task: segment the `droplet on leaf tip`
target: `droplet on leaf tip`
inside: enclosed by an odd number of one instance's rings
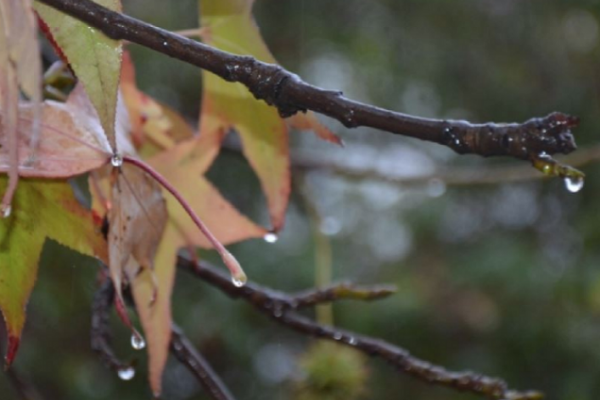
[[[263,238],[265,242],[270,243],[272,244],[277,242],[279,238],[278,239],[278,235],[272,232],[269,232],[265,234]]]
[[[241,275],[232,275],[232,278],[231,278],[233,285],[239,288],[244,286],[246,284],[247,280],[247,278],[245,274]]]
[[[115,153],[111,158],[111,164],[115,167],[117,168],[122,166],[123,162],[123,158],[121,154]]]
[[[126,366],[128,367],[123,367],[121,368],[117,371],[118,375],[121,380],[128,381],[134,378],[135,374],[135,369],[130,366]]]
[[[226,251],[222,254],[222,258],[224,263],[230,271],[232,279],[232,283],[237,287],[242,287],[247,281],[247,277],[238,261],[229,251],[225,250]]]
[[[145,348],[146,347],[146,343],[144,339],[139,333],[135,332],[134,332],[131,337],[131,346],[136,350],[141,350]]]
[[[3,218],[7,218],[10,217],[12,209],[10,204],[6,206],[2,206],[1,209],[1,214]]]
[[[576,177],[568,176],[564,178],[564,183],[567,190],[572,193],[576,193],[580,191],[582,189],[584,185],[584,179],[581,177]]]

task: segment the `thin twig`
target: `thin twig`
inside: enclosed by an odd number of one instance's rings
[[[232,395],[208,362],[196,349],[183,332],[177,325],[173,324],[172,329],[171,344],[170,348],[173,355],[192,372],[208,394],[215,400],[235,400]]]
[[[209,71],[228,81],[243,83],[255,97],[275,106],[283,117],[310,110],[335,118],[347,127],[365,126],[433,142],[447,146],[459,153],[472,153],[484,156],[508,156],[532,161],[541,154],[569,153],[575,149],[575,143],[570,130],[578,124],[578,119],[561,113],[554,113],[542,118],[533,118],[523,123],[501,124],[490,123],[472,124],[465,121],[429,119],[416,117],[380,108],[348,99],[338,91],[325,90],[307,83],[278,65],[263,63],[250,56],[240,56],[225,52],[108,9],[90,0],[39,0],[44,3],[95,27],[111,38],[130,41]]]
[[[310,156],[295,155],[291,160],[292,168],[301,171],[316,171],[329,172],[346,179],[353,180],[374,180],[409,186],[421,186],[437,180],[449,186],[466,186],[529,181],[542,179],[548,176],[530,167],[515,163],[499,166],[483,166],[449,167],[425,174],[409,176],[397,175],[402,171],[382,171],[375,168],[363,167],[349,167],[342,164]],[[561,162],[577,168],[581,168],[600,161],[600,144],[580,149],[576,152],[561,158]],[[236,148],[230,146],[226,148],[232,152],[238,152]]]
[[[37,390],[25,376],[16,371],[14,365],[5,371],[5,375],[6,375],[12,387],[22,400],[42,400],[43,398]]]
[[[118,359],[113,350],[111,344],[110,319],[110,313],[115,297],[115,291],[113,283],[109,278],[105,278],[96,292],[93,299],[92,308],[91,339],[91,348],[108,368],[114,371],[118,371],[131,367],[128,364]]]
[[[388,297],[396,292],[397,288],[393,285],[384,285],[362,286],[355,285],[351,283],[342,283],[323,288],[309,290],[293,295],[289,295],[292,304],[294,309],[298,309],[310,307],[325,303],[330,303],[339,300],[356,300],[369,301],[382,299]]]
[[[111,337],[109,319],[111,308],[115,300],[115,291],[114,286],[110,278],[106,277],[95,294],[93,302],[92,313],[91,341],[93,349],[108,368],[117,372],[132,369],[131,365],[120,361],[115,355],[111,343]],[[172,325],[171,351],[175,357],[191,371],[208,394],[215,400],[234,400],[234,398],[210,365],[194,347],[178,326]]]
[[[382,340],[362,335],[349,331],[329,326],[325,326],[298,314],[296,310],[300,305],[295,297],[248,282],[244,287],[239,288],[233,285],[225,274],[214,267],[205,262],[196,264],[185,258],[180,256],[177,262],[178,267],[193,274],[204,281],[219,289],[232,298],[242,298],[275,321],[287,327],[308,335],[336,342],[363,352],[371,356],[381,358],[394,367],[418,379],[429,383],[469,392],[498,400],[537,400],[543,397],[539,392],[518,392],[509,389],[503,380],[468,371],[462,372],[452,372],[441,367],[419,359],[411,355],[407,350]]]

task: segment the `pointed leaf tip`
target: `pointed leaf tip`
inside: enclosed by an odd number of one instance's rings
[[[9,335],[8,339],[7,352],[5,358],[5,369],[8,369],[12,364],[16,356],[18,349],[20,345],[20,340],[19,336]]]

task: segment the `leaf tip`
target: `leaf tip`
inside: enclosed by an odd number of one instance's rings
[[[238,261],[229,251],[225,250],[222,257],[224,263],[230,271],[233,285],[237,287],[241,287],[245,285],[247,281],[247,277],[240,264]]]
[[[5,369],[9,368],[13,362],[16,356],[20,343],[20,337],[13,335],[9,335],[8,340],[7,352],[5,358]]]

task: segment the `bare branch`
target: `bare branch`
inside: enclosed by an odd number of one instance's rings
[[[96,292],[93,299],[92,308],[91,339],[91,346],[93,351],[96,352],[104,364],[110,369],[115,371],[119,371],[131,367],[127,364],[118,359],[113,350],[111,344],[110,321],[110,311],[114,301],[115,291],[112,282],[109,278],[105,278]]]
[[[452,372],[441,367],[419,359],[413,356],[406,350],[385,341],[358,334],[353,332],[319,324],[295,312],[301,303],[297,303],[294,296],[290,296],[249,282],[243,287],[237,287],[231,283],[230,278],[218,269],[205,262],[198,264],[180,256],[177,262],[178,267],[191,273],[219,289],[232,298],[242,298],[275,321],[287,327],[308,335],[336,342],[363,352],[371,356],[381,358],[394,367],[416,378],[426,382],[459,390],[466,391],[498,400],[537,400],[543,397],[539,392],[519,392],[508,389],[507,385],[503,380],[468,371],[462,372]]]
[[[120,361],[115,355],[110,342],[111,337],[109,319],[110,311],[115,299],[115,293],[114,286],[110,278],[105,277],[103,282],[95,294],[93,302],[91,337],[92,348],[107,367],[115,371],[131,370],[131,365]],[[210,397],[216,400],[234,400],[234,398],[204,357],[197,351],[178,326],[172,325],[171,351],[179,361],[187,367],[194,375]]]
[[[107,9],[89,0],[39,0],[42,2],[95,27],[111,38],[130,41],[207,70],[229,81],[243,83],[255,97],[275,106],[283,117],[310,110],[335,118],[347,127],[366,126],[397,134],[413,137],[447,146],[461,154],[471,153],[483,156],[509,156],[525,160],[537,161],[540,155],[572,152],[576,147],[571,129],[578,124],[577,118],[556,112],[542,118],[533,118],[523,123],[499,124],[494,123],[474,124],[464,121],[428,119],[416,117],[380,108],[351,100],[343,96],[341,92],[326,90],[309,84],[277,65],[263,63],[249,56],[240,56],[225,52],[127,16]],[[555,171],[562,176],[576,176],[573,171],[562,169]]]
[[[215,400],[233,400],[235,399],[212,368],[208,362],[195,348],[179,327],[174,324],[172,326],[171,351],[175,357],[190,370],[201,384],[207,393]]]

